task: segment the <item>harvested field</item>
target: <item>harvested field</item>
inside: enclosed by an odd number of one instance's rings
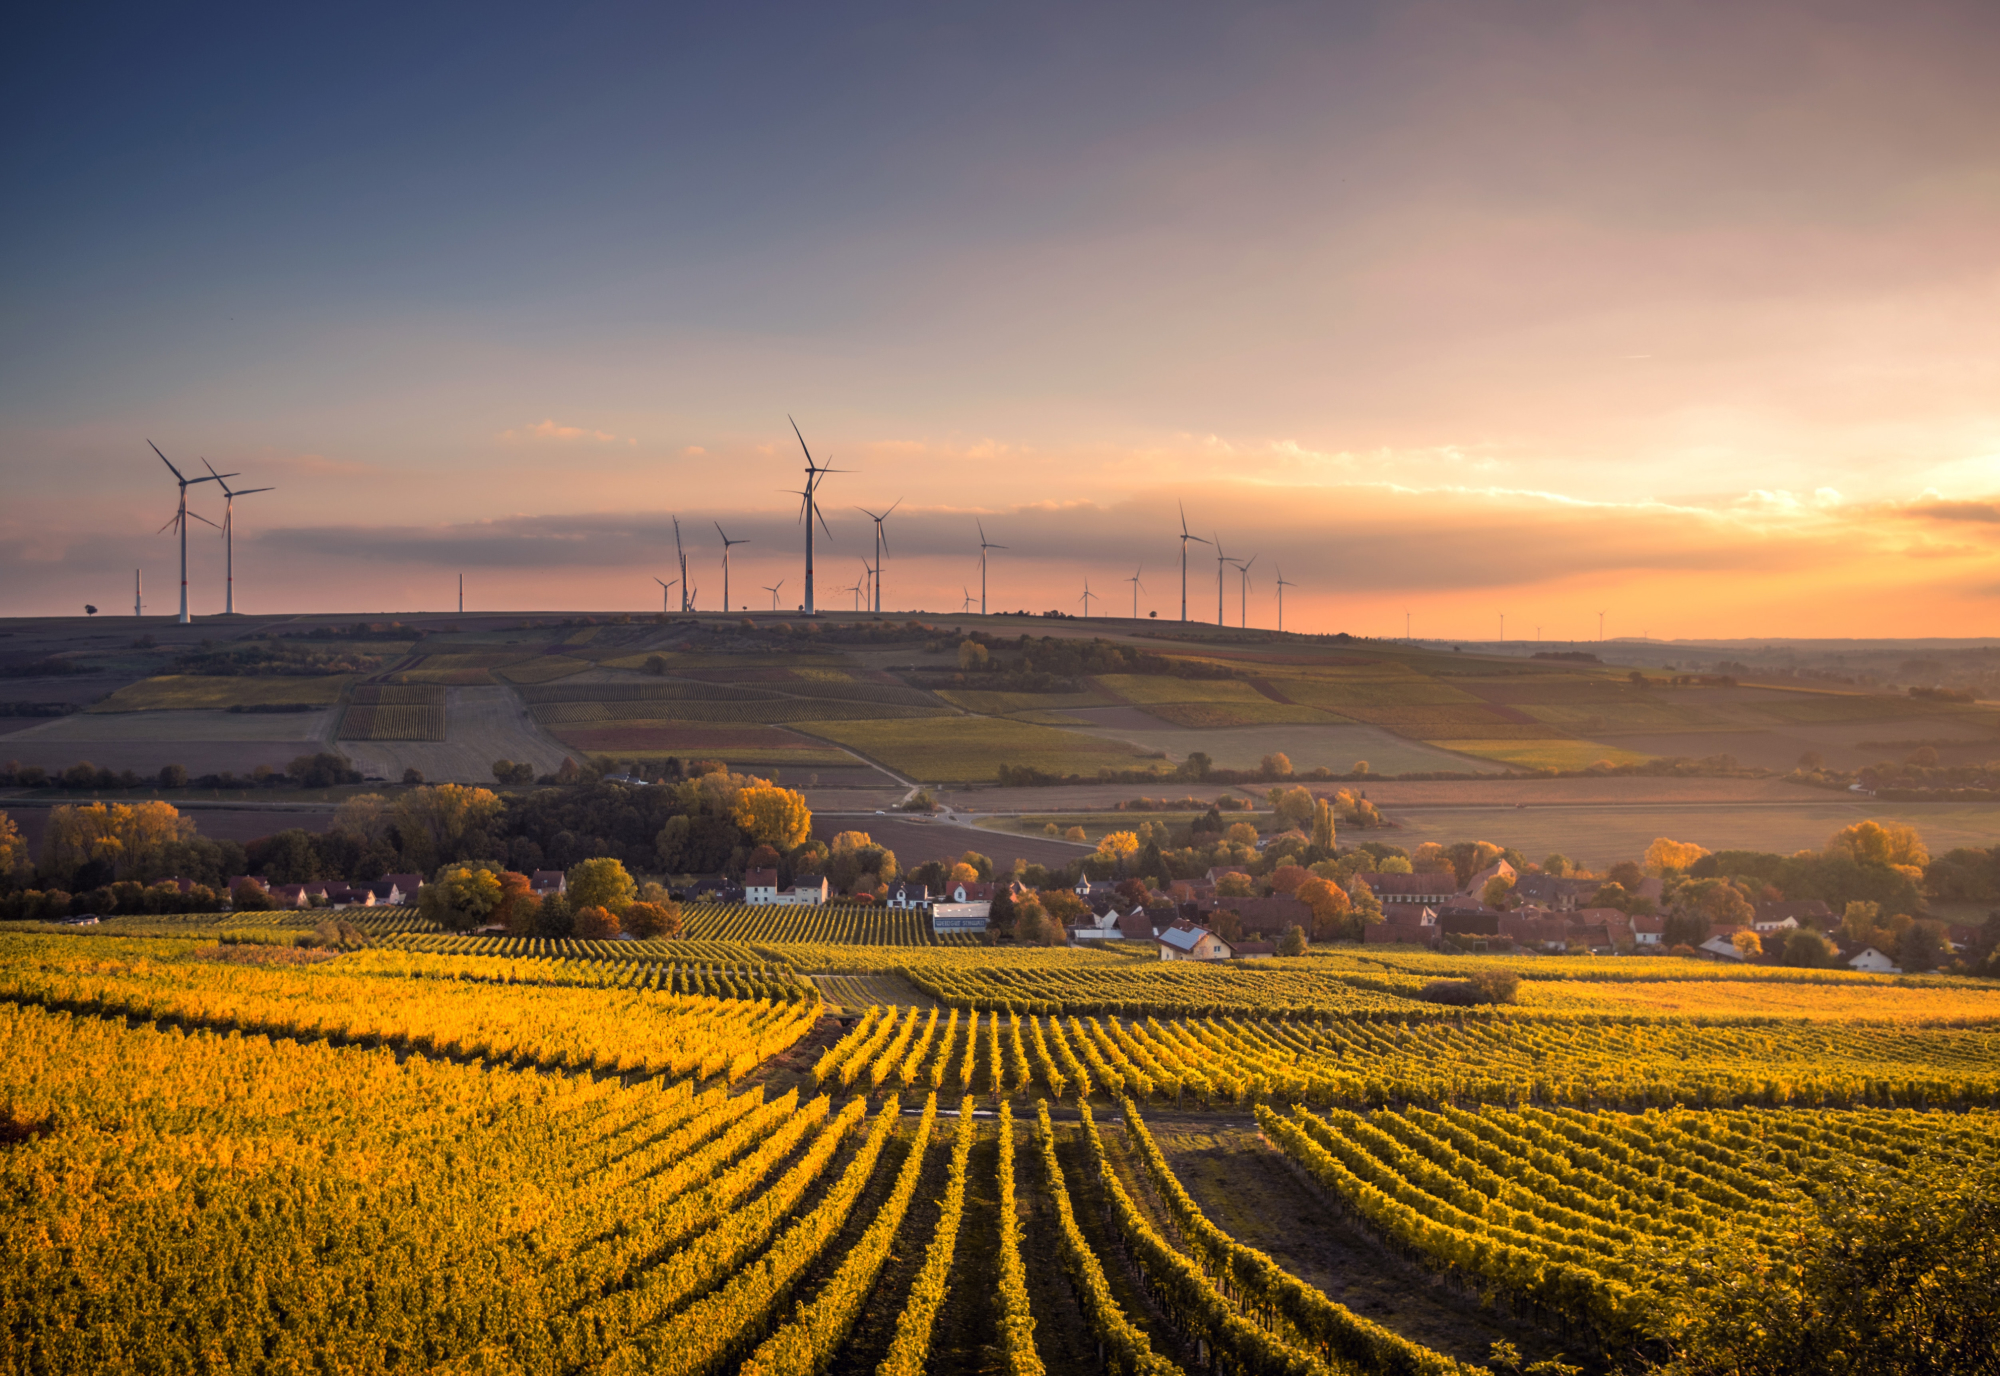
[[[86,709],[92,713],[124,713],[207,709],[224,710],[234,706],[304,704],[329,705],[337,701],[350,676],[346,675],[280,677],[218,676],[157,676],[128,685]]]
[[[1408,849],[1429,840],[1444,843],[1482,839],[1518,848],[1535,860],[1557,851],[1598,870],[1620,860],[1638,858],[1656,836],[1694,842],[1711,850],[1752,849],[1788,854],[1801,848],[1819,848],[1839,828],[1867,818],[1899,821],[1915,827],[1935,854],[1957,846],[1989,847],[2000,832],[2000,804],[1898,804],[1826,794],[1824,800],[1793,803],[1691,803],[1680,806],[1636,804],[1620,807],[1597,804],[1504,806],[1487,811],[1473,807],[1426,807],[1388,803],[1372,784],[1369,791],[1394,825],[1391,830],[1370,835]]]
[[[71,745],[114,743],[259,742],[308,743],[324,739],[331,717],[329,710],[275,713],[235,713],[211,710],[155,711],[101,715],[86,713],[42,720],[9,738],[9,750],[45,743]]]
[[[1112,700],[1100,692],[1053,693],[1001,692],[975,690],[943,689],[936,696],[967,711],[988,715],[1006,715],[1042,711],[1058,711],[1071,708],[1107,705]]]
[[[1650,757],[1637,751],[1581,740],[1530,740],[1488,739],[1456,740],[1430,740],[1435,747],[1522,769],[1553,768],[1563,770],[1580,770],[1602,761],[1614,764],[1641,763]]]
[[[1108,717],[1111,712],[1136,709],[1086,710],[1077,714],[1089,718],[1092,732],[1129,741],[1142,750],[1162,750],[1178,762],[1197,750],[1208,754],[1218,767],[1255,770],[1267,753],[1284,752],[1298,771],[1319,767],[1346,773],[1358,760],[1366,760],[1376,773],[1447,771],[1468,773],[1481,767],[1477,763],[1368,725],[1331,723],[1314,725],[1184,728],[1157,725],[1135,728]],[[1123,797],[1149,791],[1138,785],[1126,785]]]
[[[445,709],[445,736],[443,742],[343,741],[340,747],[366,775],[399,780],[407,768],[417,768],[428,782],[492,783],[492,762],[502,758],[533,764],[538,773],[554,772],[568,753],[561,744],[538,729],[511,690],[496,686],[447,689]]]
[[[1285,697],[1298,704],[1327,708],[1350,716],[1353,708],[1406,708],[1428,706],[1479,705],[1480,699],[1464,690],[1415,675],[1396,673],[1345,678],[1272,678],[1272,686]]]
[[[952,716],[892,722],[829,720],[800,723],[800,730],[845,745],[910,777],[932,782],[994,779],[1001,765],[1025,766],[1056,773],[1091,774],[1103,767],[1124,768],[1144,767],[1138,751],[1125,744],[1095,736],[998,718]]]

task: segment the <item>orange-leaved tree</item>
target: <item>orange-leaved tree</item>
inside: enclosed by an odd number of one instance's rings
[[[770,845],[781,851],[789,851],[803,843],[811,832],[811,813],[803,796],[798,792],[769,784],[754,784],[738,791],[732,810],[732,820],[752,841]]]

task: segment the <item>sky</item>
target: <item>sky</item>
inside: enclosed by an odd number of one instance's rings
[[[1309,5],[48,6],[19,20],[0,56],[0,615],[124,611],[143,568],[150,613],[175,611],[172,479],[146,445],[197,471],[203,459],[272,490],[236,506],[238,608],[356,614],[449,610],[640,610],[675,576],[672,517],[679,515],[700,605],[722,605],[717,525],[750,542],[732,554],[732,604],[800,602],[802,475],[788,418],[841,471],[824,486],[818,602],[851,608],[873,528],[858,508],[902,503],[887,525],[886,610],[957,610],[977,594],[979,526],[992,608],[1181,615],[1180,508],[1247,576],[1225,568],[1226,616],[1275,625],[1277,577],[1288,630],[1545,639],[1987,634],[2000,592],[2000,10],[1989,3],[1354,3]],[[193,525],[189,578],[196,612],[220,611],[223,553],[209,527]],[[1215,544],[1190,544],[1189,612],[1213,619]],[[191,490],[193,509],[222,515],[212,484]]]

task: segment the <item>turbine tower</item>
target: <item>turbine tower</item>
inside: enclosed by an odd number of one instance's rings
[[[825,474],[845,471],[817,465],[794,420],[788,415],[806,457],[806,481],[804,489],[797,493],[802,497],[801,518],[805,521],[806,531],[803,613],[809,616],[816,615],[814,571],[815,521],[825,530],[830,541],[831,533],[818,509],[816,495]]]
[[[1249,571],[1258,556],[1253,555],[1248,562],[1231,561],[1239,568],[1240,600],[1239,618],[1241,628],[1247,628],[1247,588]]]
[[[1140,577],[1143,566],[1135,567],[1135,573],[1130,578],[1123,580],[1133,584],[1133,620],[1138,620],[1138,596],[1143,587]]]
[[[187,588],[187,520],[191,516],[213,526],[215,523],[187,510],[186,493],[189,486],[202,482],[215,481],[237,474],[217,475],[187,479],[149,439],[148,444],[175,476],[179,485],[179,500],[176,515],[161,527],[161,532],[171,528],[177,531],[180,544],[180,608],[178,624],[190,624]]]
[[[968,588],[962,588],[964,595],[962,606],[962,613],[969,613],[969,609],[973,600]]]
[[[225,541],[226,555],[226,597],[225,614],[233,614],[233,498],[238,495],[247,495],[276,489],[272,487],[257,489],[231,490],[217,473],[204,457],[203,461],[225,495],[225,519],[222,525],[222,535]]]
[[[982,616],[987,615],[987,550],[992,549],[1006,549],[1006,546],[989,542],[984,535],[983,524],[976,520],[980,538],[980,558],[981,592],[979,598]]]
[[[882,562],[886,549],[886,542],[883,525],[886,520],[900,504],[900,497],[892,506],[879,515],[864,508],[856,507],[872,519],[875,529],[875,565],[870,574],[873,580],[872,611],[878,615],[882,612],[880,574]]]
[[[729,580],[729,550],[733,544],[750,542],[747,537],[734,540],[726,536],[718,522],[714,522],[723,543],[722,571],[723,575],[723,610],[726,614],[730,609]]]
[[[1194,536],[1188,531],[1183,503],[1180,510],[1182,529],[1180,537],[1181,545],[1181,622],[1188,622],[1187,585],[1187,546],[1190,541],[1204,543],[1209,543],[1202,537]]]
[[[691,586],[687,577],[687,558],[684,550],[677,514],[673,519],[677,557],[680,577],[673,581],[680,583],[682,593],[680,609],[684,614],[692,610],[690,592]]]
[[[143,617],[143,590],[141,570],[135,568],[135,618]]]
[[[764,590],[769,591],[773,597],[773,610],[775,613],[778,609],[778,595],[785,579],[782,577],[776,585],[764,585]]]
[[[1089,604],[1092,598],[1096,596],[1090,589],[1086,578],[1080,600],[1083,604],[1084,610],[1084,616],[1087,620],[1089,614]]]
[[[1276,582],[1278,605],[1278,631],[1283,634],[1283,604],[1284,588],[1297,585],[1283,578],[1281,565],[1279,566]]]
[[[1231,561],[1220,546],[1219,533],[1212,542],[1218,558],[1218,627],[1226,625],[1224,597],[1225,593],[1225,568]]]
[[[655,581],[661,584],[663,591],[663,616],[670,614],[669,596],[673,587],[678,584],[680,580],[659,580],[655,575]]]
[[[853,593],[855,598],[855,610],[858,614],[861,610],[861,598],[865,580],[858,580],[855,584],[841,590]]]

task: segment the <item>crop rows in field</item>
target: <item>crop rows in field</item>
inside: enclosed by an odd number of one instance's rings
[[[445,688],[436,684],[361,684],[353,689],[338,732],[338,739],[440,741],[445,739]]]
[[[1283,1102],[1365,1109],[1390,1104],[1441,1106],[1467,1104],[1645,1108],[1749,1105],[1822,1107],[1881,1106],[1936,1108],[2000,1105],[2000,1050],[1989,1033],[1815,1026],[1705,1027],[1674,1023],[1589,1025],[1538,1021],[1460,1025],[1342,1017],[1321,1022],[1068,1015],[1048,1017],[971,1012],[964,1037],[917,1042],[915,1049],[892,1049],[880,1028],[920,1014],[880,1009],[827,1053],[865,1066],[876,1085],[895,1074],[908,1084],[961,1085],[970,1092],[1019,1092],[1035,1084],[1055,1099],[1095,1094],[1188,1104]],[[962,1010],[950,1008],[948,1026],[956,1026]]]
[[[421,916],[415,905],[396,906],[290,909],[278,909],[261,912],[248,911],[223,914],[188,915],[186,920],[204,925],[219,925],[231,929],[276,929],[307,930],[329,921],[346,923],[371,936],[434,933],[441,930],[437,923]]]
[[[743,943],[783,943],[914,947],[940,944],[927,915],[911,911],[842,904],[797,906],[730,904],[689,904],[682,908],[682,931],[689,940]]]
[[[1081,968],[1058,966],[1041,969],[979,969],[937,970],[920,963],[911,965],[909,979],[938,1001],[970,1009],[1033,1012],[1108,1012],[1178,1016],[1227,1014],[1258,1017],[1319,1017],[1370,1010],[1416,1012],[1424,1007],[1394,992],[1361,987],[1341,976],[1304,968],[1242,970],[1212,968],[1192,963],[1127,961]],[[1410,993],[1423,982],[1405,978]]]
[[[1474,1284],[1540,1304],[1616,1346],[1663,1334],[1673,1307],[1661,1258],[1714,1247],[1721,1236],[1758,1237],[1766,1251],[1783,1258],[1789,1213],[1806,1198],[1803,1183],[1831,1167],[1857,1164],[1898,1171],[1917,1161],[1992,1161],[2000,1147],[2000,1126],[1989,1111],[1966,1114],[1803,1110],[1613,1113],[1558,1109],[1456,1108],[1283,1113],[1260,1105],[1256,1114],[1267,1138],[1386,1241]]]
[[[549,1066],[671,1076],[727,1074],[732,1081],[806,1034],[819,1012],[816,991],[789,1000],[742,1000],[671,993],[638,981],[659,979],[657,967],[585,962],[514,962],[371,949],[312,966],[266,967],[186,959],[201,949],[197,943],[89,941],[42,937],[0,937],[0,998],[114,1015],[272,1034],[403,1045],[443,1054]]]

